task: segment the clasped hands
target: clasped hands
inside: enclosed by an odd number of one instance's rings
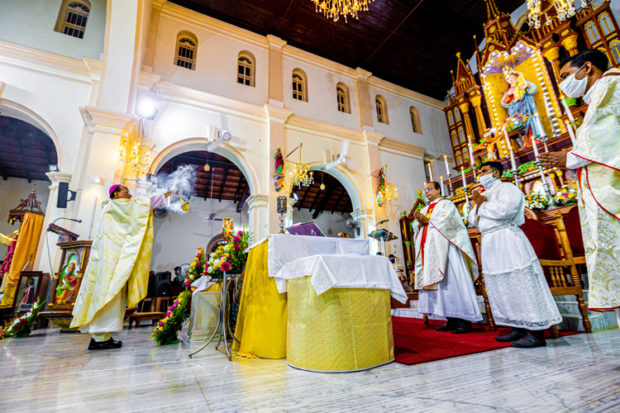
[[[421,226],[426,225],[428,224],[429,220],[424,214],[422,214],[418,211],[416,211],[413,216],[419,223]]]
[[[562,169],[566,169],[567,155],[568,151],[562,151],[558,152],[548,152],[540,153],[539,158],[540,161],[544,167],[549,168],[556,167]]]
[[[487,201],[487,197],[483,195],[478,191],[472,191],[472,192],[471,196],[477,207],[480,207],[483,203]]]

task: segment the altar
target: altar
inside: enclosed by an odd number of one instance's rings
[[[279,294],[275,276],[288,264],[302,258],[320,255],[329,256],[369,257],[369,240],[315,237],[278,234],[272,234],[250,247],[249,252],[235,333],[241,344],[233,343],[233,349],[238,351],[239,356],[277,359],[287,357],[287,323],[288,319],[287,294]],[[389,313],[389,295],[383,290],[378,290],[387,298],[387,305]],[[355,268],[351,268],[350,274],[355,274]],[[318,295],[313,289],[312,294]],[[332,291],[339,290],[335,287]]]

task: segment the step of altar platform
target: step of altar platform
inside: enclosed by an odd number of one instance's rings
[[[391,310],[393,316],[403,317],[423,319],[424,315],[418,311],[418,300],[409,300],[410,307],[406,308],[397,308]],[[478,302],[479,307],[483,317],[482,323],[487,323],[486,309],[484,304],[484,300],[482,296],[477,296]],[[431,320],[445,320],[445,318],[433,316],[432,315],[428,317]]]
[[[554,298],[558,307],[559,311],[563,318],[563,320],[559,327],[561,329],[585,331],[581,314],[575,296],[555,296]],[[592,332],[618,328],[617,320],[615,312],[611,311],[605,312],[592,311],[588,310],[588,315],[592,328]],[[587,307],[587,289],[584,293],[584,298]]]

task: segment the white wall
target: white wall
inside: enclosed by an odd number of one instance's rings
[[[351,218],[349,214],[344,214],[337,212],[330,212],[324,211],[319,214],[315,220],[312,216],[314,211],[304,208],[301,209],[293,208],[293,223],[299,223],[314,222],[327,237],[336,237],[339,232],[343,232],[352,238],[356,238],[354,233],[346,227],[346,223],[347,219]]]
[[[1,0],[0,5],[0,40],[44,50],[63,55],[77,58],[88,57],[99,59],[103,51],[106,17],[106,0],[90,0],[91,8],[83,39],[77,38],[54,31],[62,0]]]
[[[11,225],[7,222],[9,211],[17,207],[22,199],[26,199],[30,194],[34,186],[37,199],[41,204],[41,210],[45,212],[49,196],[49,181],[44,181],[34,180],[30,183],[25,178],[14,178],[10,177],[6,180],[0,178],[0,233],[7,235],[19,228],[19,223]],[[7,247],[0,244],[0,260],[4,259],[6,253]],[[41,234],[45,237],[45,231]]]
[[[236,212],[236,204],[231,201],[211,199],[204,200],[203,198],[191,197],[190,202],[190,213],[183,215],[170,213],[165,218],[154,218],[154,238],[151,262],[151,271],[173,271],[174,267],[184,263],[191,263],[198,247],[205,248],[210,240],[221,232],[222,221],[206,221],[210,213],[215,213],[216,218],[232,217],[235,227],[241,227],[248,224],[247,203],[243,208],[241,213]]]

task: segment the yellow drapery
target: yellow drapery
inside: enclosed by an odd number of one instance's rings
[[[273,359],[286,358],[287,301],[286,294],[279,294],[274,279],[268,275],[268,241],[266,240],[250,250],[246,267],[238,317],[235,332],[235,336],[240,340],[241,344],[233,343],[233,349],[238,351],[238,356],[251,357],[257,357]]]
[[[105,206],[96,231],[87,269],[74,307],[71,327],[79,327],[90,323],[102,308],[119,294],[125,285],[127,285],[127,307],[133,307],[146,296],[153,237],[153,225],[149,199],[121,199],[108,202]]]
[[[5,276],[7,280],[3,283],[4,291],[4,295],[0,304],[0,308],[8,308],[12,306],[18,283],[21,271],[29,264],[31,265],[34,261],[42,227],[43,225],[44,216],[36,213],[26,212],[24,216],[20,230],[20,234],[18,239],[8,275]]]

